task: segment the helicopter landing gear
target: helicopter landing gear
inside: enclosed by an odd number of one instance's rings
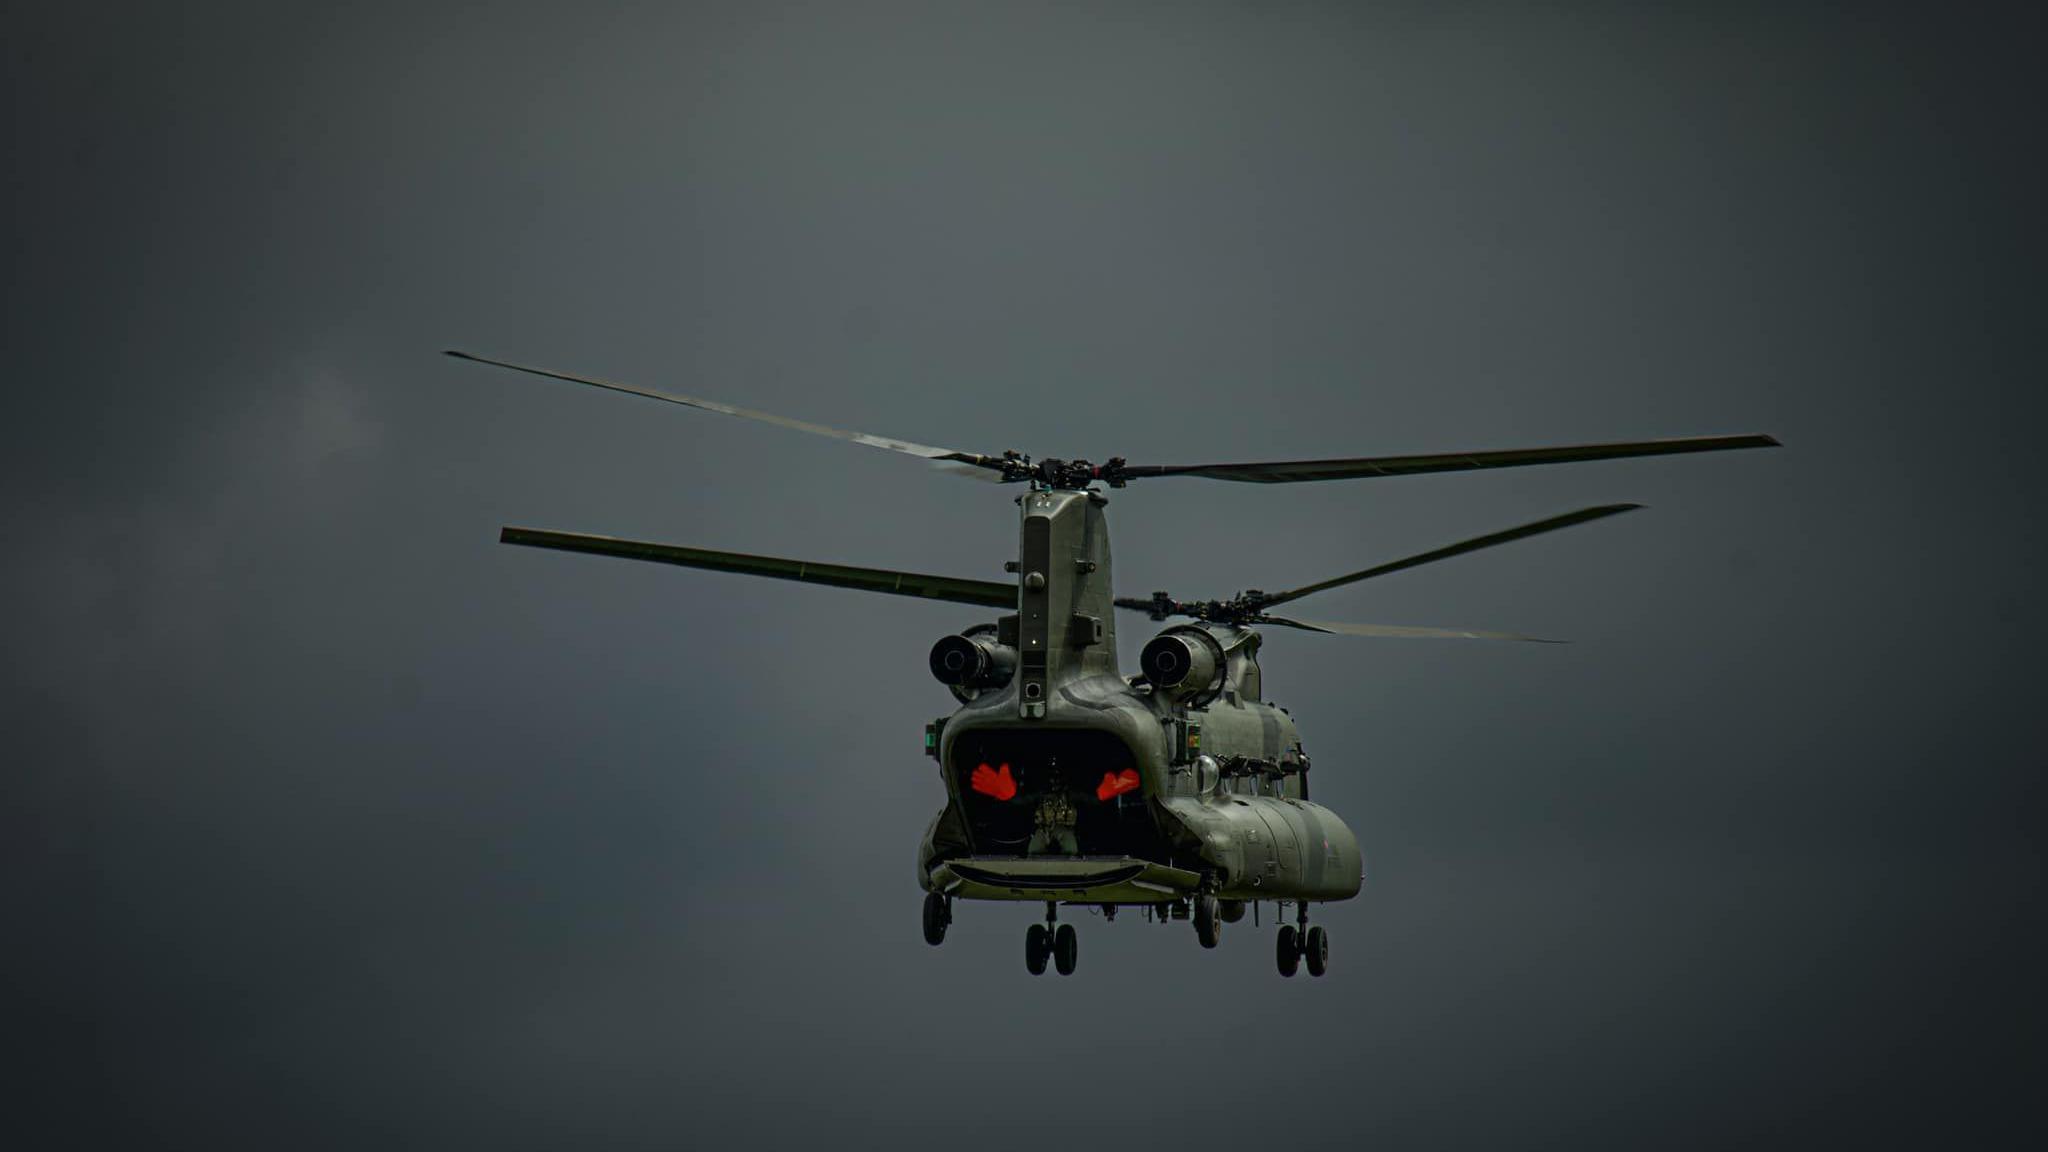
[[[924,939],[929,945],[936,946],[942,943],[952,918],[950,901],[938,892],[929,892],[923,901],[922,922]]]
[[[1281,924],[1276,942],[1276,958],[1278,970],[1283,977],[1292,977],[1304,959],[1311,977],[1320,977],[1326,974],[1329,948],[1327,932],[1321,925],[1311,926],[1307,923],[1308,914],[1306,901],[1297,904],[1297,925]]]
[[[1078,936],[1072,925],[1056,923],[1057,904],[1048,900],[1046,923],[1031,925],[1027,930],[1025,948],[1027,970],[1034,975],[1043,975],[1049,958],[1060,975],[1071,975],[1076,969],[1078,957]]]
[[[1204,948],[1215,948],[1219,942],[1222,923],[1219,914],[1218,899],[1212,894],[1204,891],[1194,898],[1193,916],[1198,940]]]
[[[1301,950],[1298,932],[1293,925],[1282,924],[1278,932],[1276,954],[1278,970],[1282,976],[1291,978],[1297,972],[1301,956]]]

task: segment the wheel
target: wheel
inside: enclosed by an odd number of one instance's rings
[[[1299,934],[1293,925],[1283,924],[1279,930],[1276,945],[1276,956],[1279,973],[1284,977],[1293,977],[1297,972],[1302,953]]]
[[[1058,973],[1063,976],[1071,975],[1076,968],[1078,947],[1077,933],[1071,924],[1060,924],[1053,936],[1052,950],[1054,963]]]
[[[1305,942],[1305,958],[1309,974],[1314,977],[1322,977],[1327,970],[1328,948],[1328,934],[1322,926],[1316,925],[1309,927]]]
[[[1046,968],[1048,956],[1051,948],[1051,934],[1045,925],[1034,923],[1027,930],[1025,949],[1027,970],[1034,975],[1043,974]]]
[[[1213,895],[1205,893],[1196,897],[1194,905],[1194,917],[1197,936],[1199,941],[1204,948],[1215,948],[1220,938],[1221,924],[1218,913],[1218,901]]]
[[[922,922],[924,939],[929,945],[936,946],[942,943],[945,936],[950,917],[944,896],[936,892],[927,894],[923,904]]]

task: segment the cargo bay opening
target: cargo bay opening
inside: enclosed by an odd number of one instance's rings
[[[952,746],[949,770],[957,786],[973,853],[984,856],[1129,856],[1149,860],[1165,860],[1166,846],[1140,778],[1136,757],[1120,737],[1105,731],[1032,728],[979,730],[961,735]]]

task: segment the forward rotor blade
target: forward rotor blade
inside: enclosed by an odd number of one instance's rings
[[[1002,472],[1002,459],[832,427],[722,403],[633,385],[496,360],[455,350],[445,350],[447,356],[530,374],[610,390],[893,451],[930,460],[951,462]]]
[[[532,529],[507,526],[501,532],[502,543],[594,554],[905,596],[1001,608],[1015,609],[1018,602],[1016,585],[883,569],[847,566],[634,541],[603,536]]]
[[[1291,483],[1589,461],[1620,458],[1780,446],[1778,440],[1765,434],[1697,437],[1540,448],[1442,454],[1252,463],[1180,465],[1124,465],[1119,472],[1128,479],[1170,476],[1197,476],[1220,480],[1257,483]]]
[[[1569,527],[1633,510],[1642,506],[1634,503],[1622,503],[1588,508],[1460,542],[1419,554],[1287,591],[1265,595],[1258,600],[1261,605],[1271,605],[1289,602],[1317,592],[1536,535]]]
[[[1359,624],[1297,620],[1280,617],[1267,616],[1255,621],[1259,625],[1278,625],[1315,632],[1364,637],[1431,638],[1490,640],[1561,644],[1568,642],[1518,634],[1494,632],[1403,626]]]

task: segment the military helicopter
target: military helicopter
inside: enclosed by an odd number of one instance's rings
[[[1406,475],[1778,446],[1769,435],[1712,436],[1499,451],[1233,464],[1151,465],[966,452],[844,430],[689,396],[448,351],[457,358],[886,449],[999,483],[1022,485],[1018,555],[1003,565],[1016,579],[1000,582],[737,553],[522,527],[503,527],[502,542],[972,605],[1001,613],[936,641],[928,666],[960,706],[925,726],[924,751],[937,762],[947,801],[928,826],[916,856],[924,939],[941,945],[961,900],[1042,903],[1045,921],[1027,927],[1024,962],[1030,974],[1076,971],[1079,939],[1059,908],[1095,906],[1107,920],[1133,905],[1154,922],[1191,921],[1201,947],[1216,948],[1225,926],[1273,901],[1279,974],[1327,972],[1330,934],[1309,922],[1311,905],[1355,897],[1365,881],[1360,845],[1341,817],[1310,800],[1311,761],[1288,710],[1262,700],[1261,625],[1348,636],[1544,641],[1519,634],[1306,620],[1270,611],[1316,593],[1633,510],[1635,503],[1588,507],[1279,592],[1244,590],[1227,599],[1181,600],[1162,590],[1140,599],[1114,596],[1104,488],[1167,476],[1271,484]],[[1119,669],[1115,621],[1119,608],[1173,623],[1144,644],[1135,676]]]

